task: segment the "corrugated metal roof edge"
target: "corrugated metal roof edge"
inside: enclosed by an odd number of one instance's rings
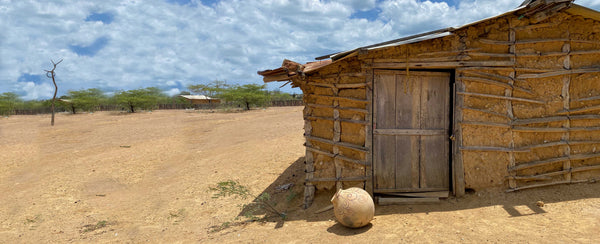
[[[406,42],[418,38],[423,38],[421,41],[438,38],[439,36],[433,36],[439,34],[450,32],[451,33],[458,30],[487,21],[493,19],[502,17],[516,12],[527,7],[528,6],[522,6],[504,13],[498,15],[483,19],[463,25],[459,27],[450,27],[432,31],[426,32],[405,37],[384,42],[356,48],[352,50],[335,53],[322,56],[315,58],[317,60],[327,59],[330,58],[335,61],[342,58],[351,53],[366,49],[376,49],[377,47],[390,46],[397,44],[406,44],[402,42]],[[422,37],[432,36],[432,38],[424,38]]]
[[[516,12],[523,9],[527,8],[528,5],[522,5],[512,10],[495,16],[494,16],[483,19],[457,27],[450,27],[414,35],[393,40],[357,48],[350,50],[322,56],[315,58],[317,60],[321,60],[331,58],[333,62],[332,63],[342,59],[351,54],[356,53],[361,50],[370,49],[368,50],[397,45],[412,43],[411,40],[422,38],[417,41],[422,41],[444,37],[438,34],[450,33],[493,19],[502,17]],[[598,20],[600,20],[600,12],[585,7],[577,4],[572,3],[570,7],[565,10],[570,13]],[[431,36],[428,38],[423,38],[423,37]]]

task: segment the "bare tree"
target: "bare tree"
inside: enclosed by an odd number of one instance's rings
[[[53,66],[52,70],[43,70],[46,72],[46,76],[49,78],[51,78],[55,87],[54,95],[52,101],[51,109],[52,113],[51,122],[51,126],[55,125],[54,124],[55,114],[55,101],[57,93],[57,85],[55,81],[55,70],[57,65],[63,61],[62,59],[56,63],[52,60],[51,61],[53,65]]]

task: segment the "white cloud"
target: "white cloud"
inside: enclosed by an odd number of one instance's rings
[[[171,89],[170,89],[164,92],[166,94],[169,96],[172,96],[177,95],[181,93],[181,92],[182,91],[177,88],[173,88]]]
[[[37,84],[30,82],[19,82],[15,85],[17,85],[17,91],[25,94],[21,97],[26,100],[36,100],[42,98],[51,98],[54,92],[54,88],[52,84],[47,83]]]
[[[257,0],[253,1],[223,0],[209,6],[202,5],[197,0],[185,5],[170,3],[166,0],[130,1],[114,0],[94,1],[61,0],[51,1],[29,0],[0,0],[0,62],[0,92],[16,91],[28,98],[48,98],[47,86],[53,84],[47,79],[32,84],[17,81],[22,74],[45,75],[43,70],[51,68],[50,59],[65,59],[56,69],[59,92],[96,87],[107,90],[128,89],[156,86],[172,92],[193,83],[211,81],[217,79],[231,82],[263,82],[255,71],[278,67],[285,58],[301,62],[313,61],[314,57],[398,38],[408,35],[451,26],[457,26],[504,12],[517,7],[523,0],[463,0],[452,6],[440,1],[402,0],[302,0]],[[110,13],[113,22],[106,24],[101,21],[84,21],[92,13]],[[371,20],[350,18],[355,12],[373,10],[380,15]],[[600,9],[600,0],[578,0],[579,4]],[[87,55],[77,55],[75,47],[88,51]]]
[[[583,6],[597,10],[600,9],[600,0],[576,0],[575,3]]]

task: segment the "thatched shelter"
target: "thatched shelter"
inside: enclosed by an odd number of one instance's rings
[[[421,201],[429,201],[428,197],[443,197],[450,193],[460,196],[467,190],[502,188],[509,191],[559,184],[594,181],[600,176],[600,13],[575,4],[568,0],[537,0],[524,2],[519,8],[500,15],[455,28],[447,28],[316,58],[322,61],[300,64],[286,60],[281,68],[258,72],[267,81],[290,81],[292,86],[302,88],[305,103],[306,171],[305,206],[311,205],[315,191],[355,186],[362,187],[380,199],[378,203],[399,202],[404,200],[384,197],[397,196],[426,197]]]

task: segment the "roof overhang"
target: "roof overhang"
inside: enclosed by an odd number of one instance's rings
[[[370,50],[413,43],[440,38],[451,35],[455,32],[487,21],[510,15],[517,15],[520,17],[526,17],[533,16],[537,13],[552,14],[563,10],[574,15],[579,15],[597,20],[600,20],[600,12],[572,3],[575,0],[526,0],[517,8],[507,12],[491,17],[480,20],[457,27],[450,27],[414,35],[380,43],[357,48],[350,50],[326,55],[314,58],[319,61],[309,63],[302,65],[289,60],[284,60],[282,67],[274,70],[259,71],[258,74],[264,76],[264,82],[279,81],[286,81],[290,80],[297,75],[302,75],[314,72],[324,67],[345,59],[351,57],[358,55],[361,51]]]

